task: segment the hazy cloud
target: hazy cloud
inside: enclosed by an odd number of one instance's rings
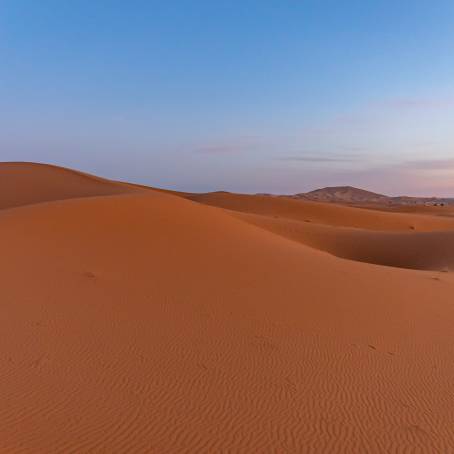
[[[448,96],[445,98],[436,97],[432,98],[404,98],[406,97],[392,99],[387,103],[387,107],[394,109],[407,110],[437,110],[454,109],[454,96]]]
[[[250,136],[246,135],[230,139],[219,140],[219,142],[214,142],[197,146],[191,149],[194,153],[211,154],[215,155],[218,154],[225,154],[247,152],[247,151],[256,150],[261,147],[265,147],[267,145],[262,138],[255,136]]]
[[[281,161],[298,162],[324,163],[329,163],[350,162],[357,161],[359,157],[357,154],[344,154],[340,155],[328,154],[324,153],[323,156],[320,152],[320,156],[314,155],[291,155],[278,157],[277,159]]]
[[[234,153],[244,151],[244,147],[242,146],[222,145],[212,145],[210,146],[204,146],[193,149],[194,152],[197,153],[215,154]]]
[[[406,169],[423,170],[454,170],[454,157],[449,159],[427,160],[409,161],[402,163],[400,166]]]

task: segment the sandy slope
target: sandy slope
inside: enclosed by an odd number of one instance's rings
[[[243,214],[239,218],[270,231],[301,243],[337,256],[357,261],[404,268],[441,271],[454,270],[454,230],[444,231],[414,232],[414,233],[373,231],[364,229],[336,227],[267,216]]]
[[[454,205],[437,206],[411,205],[410,206],[404,205],[393,205],[369,204],[362,207],[377,210],[391,212],[409,213],[416,214],[422,214],[436,216],[443,216],[454,217]]]
[[[21,206],[30,204],[63,199],[137,192],[138,188],[120,183],[107,180],[80,172],[44,164],[13,162],[0,163],[0,209]]]
[[[451,389],[454,370],[452,337],[454,274],[389,268],[340,259],[240,219],[238,214],[151,190],[143,193],[56,201],[0,211],[0,282],[2,293],[0,384],[0,452],[449,452],[454,450],[454,394]]]
[[[375,210],[358,208],[327,203],[304,201],[281,197],[258,196],[218,192],[219,193],[198,194],[190,195],[189,198],[200,203],[237,211],[281,218],[305,221],[328,225],[360,228],[378,231],[417,231],[450,230],[454,229],[454,219],[438,216],[432,216],[416,213],[406,213],[384,212]]]

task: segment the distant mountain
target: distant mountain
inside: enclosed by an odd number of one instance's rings
[[[400,205],[450,205],[454,204],[454,198],[418,197],[400,196],[396,197],[392,197],[358,188],[350,186],[338,186],[334,187],[327,187],[315,190],[305,193],[298,193],[289,197],[314,201],[338,203],[351,204],[377,204]]]
[[[327,187],[302,194],[296,194],[296,197],[304,198],[316,201],[334,202],[353,203],[357,203],[386,202],[389,198],[388,196],[349,186],[340,186],[338,187]]]

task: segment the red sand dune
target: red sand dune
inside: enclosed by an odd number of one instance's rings
[[[328,203],[297,200],[284,197],[275,197],[255,195],[248,195],[217,192],[218,193],[198,194],[187,195],[192,200],[201,203],[226,209],[255,214],[302,221],[307,221],[334,226],[339,226],[388,231],[407,231],[411,230],[424,231],[454,229],[454,219],[438,216],[432,216],[416,213],[403,213],[389,212],[339,205]]]
[[[139,190],[132,186],[111,181],[83,173],[55,166],[32,163],[9,162],[0,164],[0,209],[13,207],[36,203],[82,197],[109,195],[134,192]]]
[[[336,256],[358,261],[383,265],[405,268],[442,271],[449,270],[454,270],[454,230],[448,231],[435,231],[410,233],[401,231],[393,232],[374,231],[354,228],[336,227],[291,220],[253,215],[243,215],[239,218],[272,232],[317,249],[328,252]]]
[[[114,195],[99,195],[91,185],[82,198],[82,184],[74,192],[74,175],[52,166],[48,177],[63,182],[67,176],[71,187],[47,192],[42,204],[27,193],[36,191],[33,174],[29,189],[25,178],[18,196],[8,199],[23,207],[0,211],[0,270],[2,294],[0,385],[0,452],[450,452],[454,450],[453,345],[452,341],[454,274],[403,269],[346,260],[319,250],[322,239],[309,247],[299,238],[286,239],[287,222],[301,223],[293,213],[278,227],[269,221],[288,209],[276,206],[277,214],[263,213],[263,202],[248,201],[248,215],[202,204],[151,189],[125,195],[122,184],[105,182]],[[449,226],[446,219],[389,213],[390,217],[380,218],[375,230],[389,230],[393,226],[411,238],[421,238],[419,233],[403,232],[408,224],[427,231]],[[372,215],[366,210],[338,211],[340,217],[352,213],[353,219],[338,219],[311,204],[318,223],[353,226],[367,228],[361,234],[374,235]],[[77,199],[61,200],[72,191]]]

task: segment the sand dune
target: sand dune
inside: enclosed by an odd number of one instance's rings
[[[25,186],[15,200],[35,204],[0,211],[0,274],[2,293],[2,360],[0,364],[0,452],[450,452],[454,450],[454,410],[452,344],[454,274],[393,268],[342,259],[284,236],[289,223],[303,224],[297,208],[279,205],[275,214],[261,199],[250,215],[233,211],[225,196],[198,197],[211,203],[220,197],[229,210],[208,206],[174,195],[151,190],[127,194],[96,194],[91,183],[72,192],[63,183],[74,179],[63,170],[48,169],[63,186],[61,195],[31,199]],[[333,211],[326,212],[317,204],[307,206],[322,224],[361,226],[369,236],[376,230],[407,230],[409,215],[382,216],[374,230],[372,213],[361,217],[359,209],[346,210],[354,218],[337,220]],[[436,230],[450,220],[410,215],[417,230]],[[270,224],[287,213],[283,224]],[[409,238],[421,238],[419,233],[407,233]],[[328,233],[319,242],[331,242]]]
[[[367,229],[378,231],[419,231],[450,230],[454,229],[454,219],[438,216],[432,216],[416,213],[403,213],[389,212],[317,202],[304,201],[281,197],[257,196],[219,192],[215,193],[188,195],[190,199],[204,204],[242,212],[302,221],[308,221],[320,224]]]
[[[44,164],[13,162],[0,163],[0,209],[8,208],[44,202],[81,197],[98,196],[137,192],[137,188],[132,186],[100,178],[80,172]]]
[[[362,229],[329,226],[285,219],[246,214],[239,217],[248,222],[285,237],[320,250],[328,252],[336,256],[357,261],[404,268],[441,271],[454,270],[454,231],[439,231],[410,233],[374,231]]]
[[[190,199],[198,202],[231,210],[246,214],[239,218],[277,234],[340,257],[363,262],[405,268],[444,271],[454,269],[454,219],[428,215],[420,209],[416,212],[405,207],[403,213],[387,212],[323,203],[308,202],[278,197],[255,196],[226,193],[210,193],[212,194],[190,195]]]
[[[436,216],[443,216],[454,217],[454,205],[434,206],[417,205],[415,206],[410,205],[390,206],[385,206],[377,204],[364,207],[376,210],[391,212],[395,212],[416,214],[420,214]]]

